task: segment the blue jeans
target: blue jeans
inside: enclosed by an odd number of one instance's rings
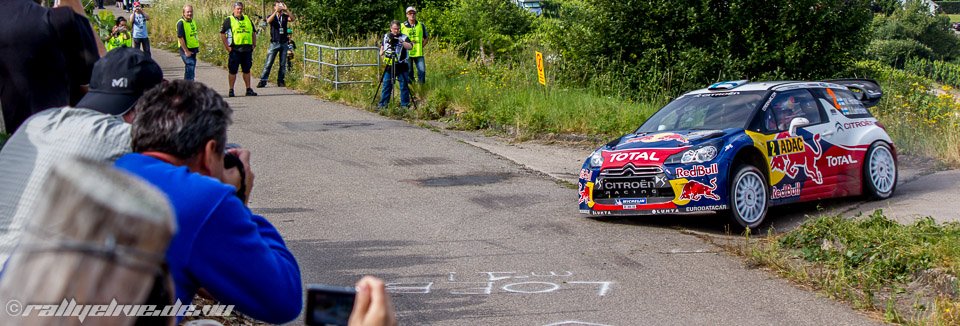
[[[425,61],[423,56],[418,57],[409,57],[408,61],[413,63],[415,65],[417,72],[417,77],[416,82],[423,84],[425,83]],[[413,71],[412,67],[408,71],[408,77],[410,81],[414,81]]]
[[[187,57],[181,47],[179,51],[181,58],[185,65],[184,80],[195,80],[195,72],[197,61],[197,54],[194,50],[200,50],[198,49],[191,49],[194,55]]]
[[[405,67],[401,70],[400,66],[406,64],[397,64],[396,78],[399,82],[400,94],[400,106],[405,107],[409,106],[410,98],[410,94],[408,86],[409,82],[409,77]],[[393,78],[392,74],[393,70],[388,65],[383,76],[381,98],[378,107],[382,108],[386,107],[389,102],[393,92]]]
[[[260,80],[263,82],[267,81],[274,62],[277,55],[279,52],[280,60],[278,70],[278,83],[284,83],[285,78],[287,55],[287,45],[276,42],[271,42],[267,55],[265,64],[261,74]]]

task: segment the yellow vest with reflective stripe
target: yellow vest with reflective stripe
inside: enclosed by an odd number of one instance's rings
[[[234,45],[253,45],[253,26],[251,21],[247,15],[243,15],[243,21],[239,20],[232,15],[229,16],[231,27],[231,33]]]
[[[105,43],[105,47],[106,51],[109,51],[116,48],[123,47],[132,47],[132,38],[129,33],[121,33],[111,38]]]
[[[423,56],[422,43],[424,34],[423,31],[423,26],[418,20],[415,26],[409,28],[405,26],[407,26],[408,22],[401,24],[401,33],[407,35],[409,39],[413,42],[413,46],[408,52],[409,57],[419,57]]]
[[[186,48],[199,48],[200,43],[199,42],[197,29],[196,22],[192,20],[188,22],[183,19],[181,19],[177,22],[182,23],[184,31],[184,39],[186,42]],[[178,42],[179,45],[179,39]]]

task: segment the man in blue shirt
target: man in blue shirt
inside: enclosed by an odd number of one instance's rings
[[[232,148],[229,155],[238,156],[242,168],[225,169],[226,128],[231,122],[232,109],[216,92],[200,83],[182,80],[176,80],[145,93],[135,107],[137,116],[132,127],[132,153],[119,158],[114,165],[144,179],[158,188],[167,195],[176,215],[178,230],[171,241],[166,258],[175,283],[176,297],[184,304],[190,304],[195,294],[202,288],[223,304],[235,305],[235,309],[254,318],[270,323],[283,323],[296,319],[302,308],[301,278],[297,262],[286,246],[277,230],[263,217],[252,214],[245,204],[255,180],[249,164],[250,151]]]
[[[139,1],[134,3],[134,11],[129,20],[132,24],[133,48],[142,50],[148,58],[151,57],[151,51],[146,22],[151,19],[144,11]]]

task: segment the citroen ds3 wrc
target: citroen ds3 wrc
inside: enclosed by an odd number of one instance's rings
[[[882,96],[881,88],[875,81],[863,79],[845,79],[820,82],[750,82],[745,80],[716,83],[706,88],[684,94],[660,109],[633,132],[607,143],[587,157],[579,174],[579,207],[581,213],[593,215],[632,215],[677,214],[700,212],[725,212],[743,228],[755,228],[763,222],[770,206],[836,197],[866,195],[878,199],[890,198],[895,189],[897,177],[897,158],[894,144],[882,125],[869,113],[868,108],[876,105]]]

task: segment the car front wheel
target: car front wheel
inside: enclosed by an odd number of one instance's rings
[[[863,180],[865,193],[870,197],[877,199],[885,199],[890,197],[893,193],[895,189],[897,178],[897,171],[896,162],[894,158],[889,145],[883,142],[875,142],[868,150],[866,154],[866,159],[863,165]]]
[[[767,183],[761,171],[752,165],[741,165],[736,170],[730,186],[729,199],[732,219],[743,228],[747,228],[754,229],[763,222],[769,206],[769,200]]]

